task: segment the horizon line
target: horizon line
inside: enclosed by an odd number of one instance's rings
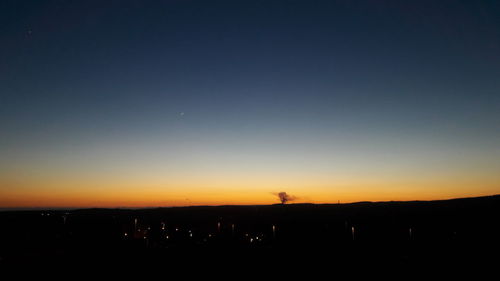
[[[112,207],[104,207],[100,206],[90,207],[0,207],[0,212],[17,211],[54,211],[77,210],[102,209],[115,210],[145,210],[149,209],[172,208],[206,207],[212,207],[243,206],[241,207],[262,206],[287,205],[344,205],[364,203],[381,203],[414,202],[431,202],[448,201],[466,199],[475,199],[500,196],[500,192],[496,194],[477,196],[459,197],[429,200],[398,200],[376,201],[358,201],[341,203],[340,201],[337,203],[308,203],[310,202],[293,203],[293,202],[285,204],[278,203],[272,204],[232,204],[210,205],[195,205],[173,206],[155,206],[133,207],[122,206]]]

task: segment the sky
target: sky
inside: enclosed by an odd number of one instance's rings
[[[0,1],[0,207],[131,207],[278,203],[277,192],[284,191],[296,197],[296,202],[329,203],[362,201],[427,200],[500,194],[500,13],[500,1],[257,1],[190,1]]]

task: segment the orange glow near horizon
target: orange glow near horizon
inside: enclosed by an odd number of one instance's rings
[[[274,193],[284,191],[296,197],[295,203],[327,203],[367,201],[395,201],[432,200],[500,194],[500,163],[490,147],[483,147],[463,149],[444,143],[427,144],[408,140],[398,146],[384,142],[335,139],[331,144],[326,141],[303,140],[299,137],[290,140],[279,137],[280,141],[246,140],[232,144],[199,139],[194,144],[180,141],[178,146],[161,143],[119,141],[74,147],[61,147],[38,149],[36,153],[24,150],[8,151],[11,155],[0,161],[0,208],[63,207],[140,207],[207,205],[251,205],[280,203]]]
[[[272,192],[285,191],[297,197],[292,203],[314,203],[318,204],[327,203],[347,203],[363,201],[393,201],[434,200],[491,195],[497,194],[498,187],[494,181],[489,183],[483,183],[482,188],[475,188],[473,193],[468,183],[451,183],[438,185],[419,183],[419,188],[402,183],[393,186],[365,183],[364,187],[348,186],[315,186],[289,185],[262,186],[255,188],[248,186],[238,186],[233,188],[199,187],[199,188],[184,186],[178,189],[153,186],[139,188],[135,186],[122,187],[109,185],[105,188],[78,185],[72,185],[73,189],[62,188],[70,184],[59,186],[55,185],[39,186],[35,189],[24,186],[10,184],[8,189],[6,184],[0,185],[0,208],[67,208],[112,207],[130,207],[134,208],[149,207],[185,206],[206,205],[262,205],[279,203],[278,198]],[[406,188],[397,188],[402,186]]]

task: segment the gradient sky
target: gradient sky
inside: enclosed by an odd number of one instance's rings
[[[73,207],[152,206],[240,204],[266,204],[279,202],[273,192],[285,191],[298,197],[298,202],[347,202],[367,200],[419,200],[500,194],[500,1],[209,1],[12,1],[2,0],[0,4],[0,207]]]

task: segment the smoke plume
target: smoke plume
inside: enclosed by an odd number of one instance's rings
[[[297,198],[295,196],[288,194],[285,192],[274,193],[277,195],[282,204],[287,204],[285,203],[293,201]]]

